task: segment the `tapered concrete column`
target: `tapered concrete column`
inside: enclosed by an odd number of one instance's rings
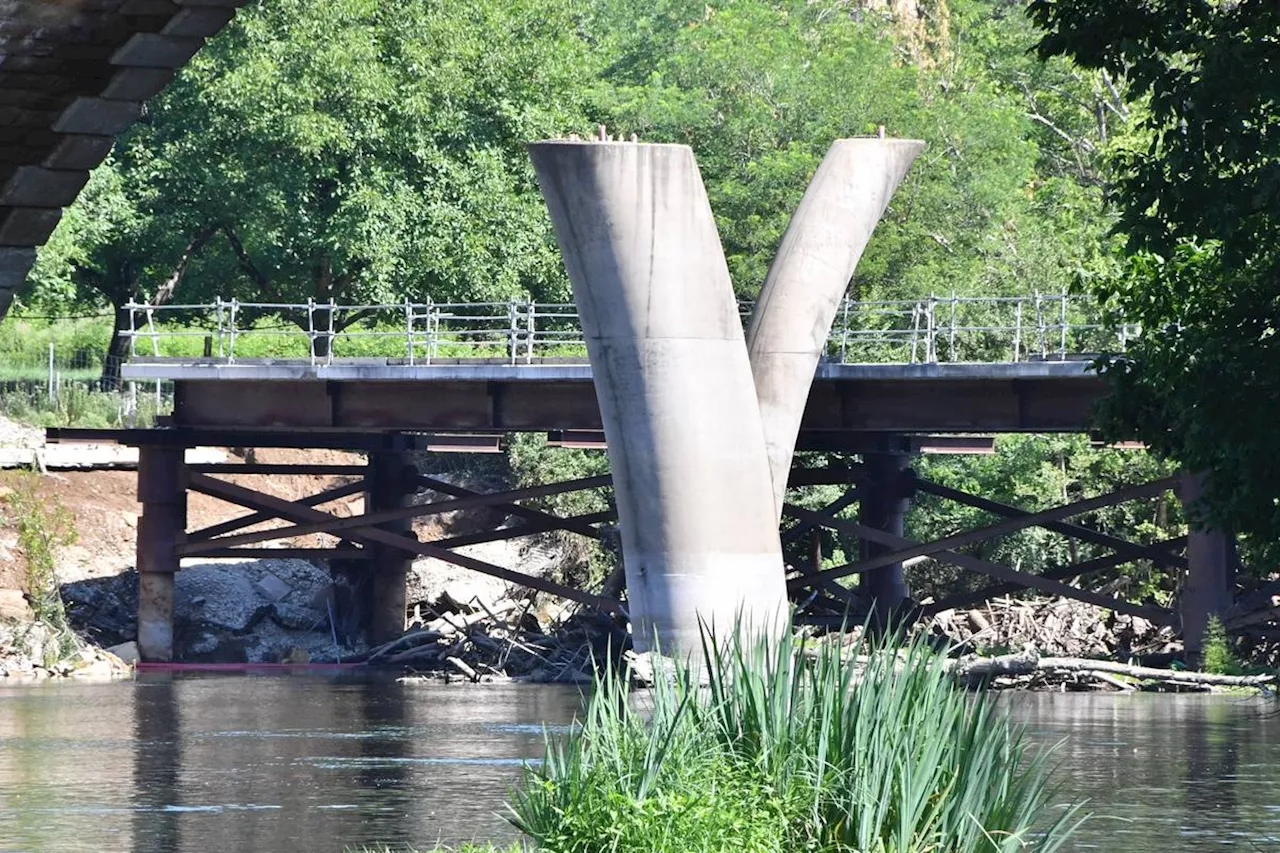
[[[137,492],[144,509],[137,525],[136,561],[139,578],[139,593],[137,619],[139,656],[143,661],[171,661],[173,656],[174,575],[179,570],[179,560],[174,550],[186,528],[186,497],[184,448],[144,446],[139,449]]]
[[[406,580],[413,563],[413,554],[389,546],[376,543],[368,546],[371,551],[370,574],[365,608],[370,642],[378,645],[402,635],[405,626],[407,604]],[[399,452],[375,452],[370,454],[367,478],[366,507],[372,512],[409,505],[418,488],[413,480],[417,472],[410,454]],[[412,519],[403,519],[378,525],[381,529],[412,537]]]
[[[865,478],[859,484],[859,520],[861,524],[887,532],[899,537],[903,536],[905,517],[909,504],[911,473],[907,466],[908,454],[890,451],[863,454]],[[875,613],[885,615],[898,608],[911,595],[905,580],[903,563],[899,562],[865,572],[860,579],[868,602],[874,602]],[[887,546],[862,540],[861,559],[870,559],[890,550]]]
[[[586,339],[606,435],[618,508],[634,642],[643,651],[655,636],[664,652],[686,654],[700,649],[699,617],[723,634],[739,615],[755,630],[778,630],[785,624],[786,600],[782,557],[759,410],[736,303],[710,207],[691,151],[687,146],[626,143],[543,142],[529,148],[567,266]]]
[[[1199,663],[1204,636],[1210,617],[1223,614],[1233,604],[1235,549],[1233,538],[1221,530],[1196,526],[1195,519],[1200,517],[1202,510],[1198,505],[1205,492],[1205,474],[1184,473],[1177,491],[1188,518],[1192,520],[1187,546],[1188,567],[1180,603],[1180,611],[1184,648],[1189,661]]]
[[[836,140],[825,156],[789,224],[752,315],[747,341],[768,451],[775,501],[775,512],[779,520],[795,444],[815,369],[825,349],[831,326],[863,250],[890,199],[924,145],[921,141],[868,138]]]

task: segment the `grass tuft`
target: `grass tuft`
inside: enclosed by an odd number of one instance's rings
[[[561,741],[548,740],[545,763],[530,768],[511,805],[511,821],[542,849],[562,853],[704,851],[858,851],[862,853],[1004,853],[1058,850],[1082,820],[1078,808],[1051,809],[1044,755],[1029,752],[1023,733],[983,695],[975,698],[956,689],[944,669],[944,658],[919,641],[900,649],[888,643],[862,645],[849,654],[827,644],[810,656],[793,637],[772,641],[734,637],[725,642],[707,639],[699,666],[676,666],[673,680],[658,684],[641,704],[632,702],[625,682],[608,671],[599,673],[582,727]]]

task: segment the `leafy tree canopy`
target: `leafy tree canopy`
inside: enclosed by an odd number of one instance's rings
[[[1102,414],[1111,434],[1138,434],[1160,453],[1212,474],[1206,511],[1210,519],[1267,540],[1280,539],[1280,457],[1274,446],[1272,422],[1280,396],[1280,154],[1280,6],[1268,0],[1122,0],[1101,4],[1087,0],[1032,0],[1029,13],[1047,31],[1038,48],[1044,56],[1067,55],[1085,67],[1101,69],[1127,85],[1129,101],[1141,112],[1141,135],[1114,155],[1113,198],[1130,253],[1122,269],[1092,279],[1093,289],[1117,315],[1142,323],[1144,335],[1126,356],[1103,363],[1116,388]]]

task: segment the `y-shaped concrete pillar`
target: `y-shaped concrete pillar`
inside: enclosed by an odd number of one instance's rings
[[[626,143],[543,142],[530,145],[530,152],[568,270],[587,343],[606,434],[621,527],[634,640],[639,649],[649,648],[655,635],[664,652],[686,654],[699,649],[699,618],[725,633],[739,614],[756,631],[784,626],[786,595],[772,486],[756,394],[736,303],[712,214],[691,150],[687,146]]]
[[[922,141],[866,138],[837,140],[825,156],[789,224],[750,321],[747,342],[769,456],[776,516],[780,516],[794,449],[812,379],[843,296],[862,253],[890,199],[924,145]]]

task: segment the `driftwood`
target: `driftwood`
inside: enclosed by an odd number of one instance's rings
[[[1060,673],[1067,672],[1088,674],[1115,686],[1125,683],[1111,676],[1121,675],[1142,680],[1150,680],[1168,683],[1222,686],[1260,687],[1275,683],[1275,675],[1237,676],[1198,672],[1161,669],[1085,658],[1041,657],[1030,647],[1019,653],[985,658],[965,658],[956,662],[951,671],[959,679],[974,682],[998,676],[1019,676],[1037,673]]]

